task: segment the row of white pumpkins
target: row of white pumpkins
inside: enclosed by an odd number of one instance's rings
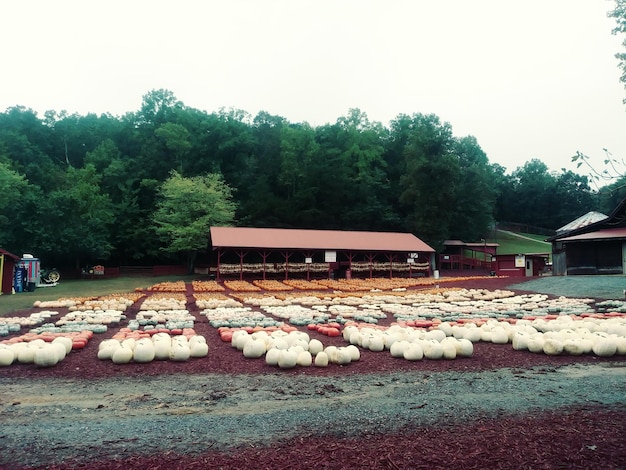
[[[145,311],[156,311],[179,310],[184,310],[186,307],[186,301],[184,298],[174,297],[166,297],[154,295],[145,299],[141,304],[139,309]]]
[[[502,314],[510,317],[512,312],[523,315],[532,313],[536,315],[565,312],[570,313],[579,313],[593,311],[589,306],[590,299],[575,299],[562,297],[555,299],[548,299],[538,295],[519,295],[513,297],[489,301],[479,300],[456,302],[443,301],[406,304],[402,303],[381,304],[380,308],[385,312],[391,314],[396,318],[405,320],[409,319],[460,316],[468,315],[479,317]]]
[[[261,312],[253,310],[249,307],[240,306],[238,307],[219,307],[211,309],[204,309],[199,313],[206,317],[209,322],[214,328],[225,327],[257,326],[275,326],[279,327],[283,325],[283,322],[278,321],[273,318],[268,316]]]
[[[208,345],[204,336],[200,335],[194,335],[188,338],[184,335],[178,335],[172,336],[163,332],[159,332],[148,338],[105,339],[100,343],[97,356],[101,360],[110,360],[116,364],[124,364],[132,362],[145,363],[157,360],[186,361],[191,358],[200,358],[208,355]]]
[[[480,341],[501,344],[511,343],[514,350],[527,350],[534,353],[544,353],[550,355],[566,354],[577,355],[593,353],[598,356],[607,357],[626,354],[626,322],[625,318],[576,320],[569,316],[560,316],[553,320],[536,319],[532,321],[528,320],[519,320],[514,324],[504,321],[490,320],[479,326],[474,323],[468,323],[461,325],[456,325],[446,322],[439,323],[438,330],[447,336],[469,340],[473,343]]]
[[[33,312],[27,317],[0,317],[0,337],[4,337],[10,334],[19,332],[23,326],[27,326],[31,327],[42,324],[53,316],[59,315],[56,311],[43,310],[39,312]]]
[[[243,302],[247,305],[258,306],[297,305],[309,306],[330,305],[349,305],[353,306],[387,304],[403,304],[443,302],[452,303],[479,300],[492,300],[503,299],[515,296],[514,292],[502,290],[489,291],[484,289],[460,289],[430,293],[407,292],[401,291],[403,295],[394,295],[382,292],[378,293],[373,292],[362,295],[351,295],[341,296],[325,295],[321,296],[309,295],[290,295],[284,298],[280,298],[270,295],[261,296],[257,295],[244,297]],[[527,296],[529,298],[523,302],[532,301],[537,301],[548,297],[539,293],[539,295]]]
[[[34,364],[41,367],[51,367],[64,360],[67,355],[72,351],[72,340],[68,337],[62,337],[60,336],[49,342],[39,339],[28,342],[23,342],[7,344],[0,343],[0,366],[8,366],[16,362],[22,364]]]
[[[237,300],[229,297],[222,297],[218,298],[196,298],[195,303],[199,310],[208,309],[213,309],[233,307],[237,308],[243,306],[243,304]]]
[[[115,309],[88,309],[71,311],[64,315],[55,322],[56,326],[60,326],[77,322],[84,322],[90,324],[101,324],[105,325],[114,324],[118,324],[126,318],[123,310]]]
[[[360,359],[360,350],[354,345],[343,347],[330,346],[324,347],[322,342],[316,339],[311,339],[307,333],[295,330],[288,332],[277,330],[269,332],[263,330],[250,333],[244,330],[238,330],[232,336],[231,345],[241,351],[244,357],[250,359],[265,357],[266,364],[284,369],[289,369],[298,366],[307,367],[313,365],[319,367],[325,367],[331,364],[345,365]]]

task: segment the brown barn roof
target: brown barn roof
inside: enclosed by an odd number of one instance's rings
[[[626,227],[618,227],[616,228],[610,228],[598,230],[597,231],[584,233],[561,238],[557,240],[566,242],[571,241],[587,241],[592,240],[611,239],[615,239],[626,238]]]
[[[314,250],[338,250],[375,251],[428,252],[436,251],[411,233],[350,231],[260,228],[234,227],[211,227],[210,231],[212,246],[216,248],[250,248]]]

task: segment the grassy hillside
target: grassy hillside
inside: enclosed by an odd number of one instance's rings
[[[545,235],[527,234],[521,234],[505,231],[498,230],[494,238],[488,240],[489,243],[497,243],[500,245],[497,250],[497,254],[510,254],[533,253],[551,253],[551,244],[543,241],[546,237]]]

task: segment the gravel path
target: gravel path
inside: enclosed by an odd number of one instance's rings
[[[559,368],[503,369],[478,372],[412,372],[325,377],[291,376],[288,380],[281,374],[225,376],[220,374],[189,376],[181,375],[141,378],[111,378],[87,382],[76,379],[48,379],[45,384],[33,379],[0,379],[1,414],[0,444],[11,453],[0,453],[0,467],[5,468],[20,465],[29,466],[58,464],[68,459],[91,455],[97,450],[98,459],[118,459],[128,455],[138,456],[174,452],[187,455],[242,446],[266,446],[299,436],[335,436],[346,438],[377,432],[399,432],[408,427],[471,422],[480,418],[538,412],[572,406],[626,406],[626,365],[623,361],[589,365],[572,365]]]
[[[626,277],[622,275],[611,275],[609,276],[551,276],[535,277],[530,280],[517,283],[511,283],[507,288],[515,290],[525,290],[539,293],[570,297],[582,297],[600,299],[624,299],[626,286]]]

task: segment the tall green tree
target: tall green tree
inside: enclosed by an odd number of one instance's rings
[[[496,177],[486,155],[474,137],[469,136],[456,140],[453,151],[458,158],[459,173],[456,191],[457,202],[452,210],[454,215],[450,220],[450,237],[467,241],[477,241],[482,238],[486,237],[494,222],[494,213],[497,191],[495,184]]]
[[[109,196],[100,190],[100,176],[93,165],[89,164],[80,169],[68,167],[64,184],[51,191],[40,201],[32,217],[40,222],[40,231],[32,235],[33,250],[55,262],[73,260],[75,269],[79,269],[82,263],[108,259],[112,248],[110,240],[110,227],[114,220],[113,207]]]
[[[183,177],[177,171],[172,171],[171,176],[159,187],[159,197],[156,210],[153,215],[156,234],[165,242],[164,251],[171,253],[184,253],[189,271],[193,272],[194,264],[197,254],[207,250],[209,230],[212,225],[219,226],[233,224],[237,204],[233,201],[231,188],[227,185],[219,174],[209,174],[187,178]]]
[[[455,141],[453,137],[451,126],[447,123],[442,123],[436,115],[427,115],[415,114],[412,119],[412,129],[404,153],[406,164],[406,172],[401,181],[402,192],[399,201],[407,207],[406,226],[412,233],[416,234],[437,250],[442,248],[444,241],[449,238],[452,219],[456,209],[460,172],[459,159],[454,152]]]

